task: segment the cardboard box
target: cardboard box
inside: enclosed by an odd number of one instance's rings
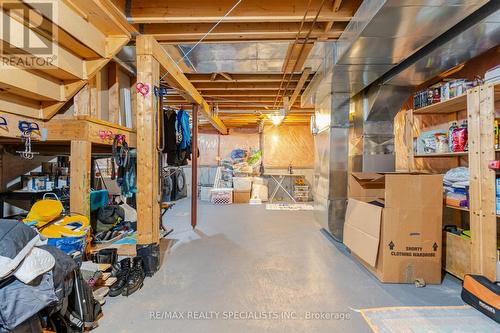
[[[355,198],[359,200],[367,202],[384,198],[385,192],[385,178],[384,174],[376,173],[368,173],[354,172],[350,174],[348,182],[348,198]]]
[[[358,173],[352,175],[350,181],[350,190],[355,189],[351,193],[359,196],[349,198],[344,229],[344,242],[351,251],[380,281],[390,283],[414,283],[417,278],[423,278],[427,284],[440,284],[442,279],[441,267],[442,237],[442,214],[443,200],[442,175],[416,174],[362,174]]]
[[[233,194],[233,203],[237,204],[248,203],[249,203],[251,196],[251,191],[234,191]]]

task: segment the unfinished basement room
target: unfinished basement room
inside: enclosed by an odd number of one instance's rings
[[[153,333],[158,332],[195,333],[500,333],[500,0],[87,0],[0,0],[0,333]]]

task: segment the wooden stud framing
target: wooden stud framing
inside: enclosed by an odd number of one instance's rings
[[[109,122],[117,124],[120,116],[120,100],[119,77],[119,66],[115,63],[110,63],[108,67],[108,78],[109,100]]]
[[[70,173],[72,181],[70,183],[70,208],[71,212],[84,215],[90,218],[90,189],[91,151],[92,147],[90,141],[83,141],[77,140],[71,142]]]

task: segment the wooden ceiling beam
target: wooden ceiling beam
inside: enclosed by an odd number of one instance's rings
[[[288,49],[286,58],[282,67],[282,71],[286,73],[296,72],[302,72],[302,68],[314,46],[313,42],[305,44],[299,43],[291,43]]]
[[[160,43],[196,42],[205,37],[203,42],[218,41],[228,41],[251,40],[255,41],[270,40],[295,40],[300,28],[300,22],[254,22],[250,23],[221,23],[207,36],[204,35],[213,27],[213,23],[183,24],[150,24],[140,25],[144,34],[153,35]],[[323,27],[318,26],[311,31],[310,39],[316,39],[321,38],[336,39],[340,36],[343,30],[338,30],[325,32]],[[301,37],[305,37],[310,27],[311,23],[307,23],[302,29]]]
[[[243,96],[232,96],[227,98],[220,96],[209,96],[204,94],[206,100],[212,102],[217,102],[221,104],[231,104],[243,102],[259,102],[269,104],[273,104],[275,100],[275,95],[263,96],[251,96],[247,95]],[[179,95],[171,96],[170,95],[164,100],[167,104],[171,102],[173,103],[185,101],[183,97]],[[216,99],[220,97],[225,99]],[[301,104],[297,101],[296,102],[297,104]]]
[[[311,73],[311,68],[305,68],[303,72],[299,81],[295,87],[295,89],[291,97],[290,96],[289,105],[293,105],[304,88],[307,80]]]
[[[228,83],[224,81],[219,81],[217,82],[208,82],[194,83],[194,85],[197,89],[201,91],[218,90],[277,90],[281,87],[279,82],[265,82],[255,83],[249,82],[239,83],[241,82]],[[295,82],[291,82],[288,88],[290,90],[296,89],[297,83]]]
[[[162,2],[146,0],[132,0],[129,21],[136,24],[139,23],[213,23],[219,21],[234,4],[234,0],[218,0],[215,5],[213,1],[201,0],[192,0],[188,2],[172,3],[164,1]],[[224,22],[300,22],[307,9],[307,1],[299,0],[245,0],[228,15],[224,18]],[[355,3],[348,2],[339,11],[322,11],[318,18],[318,22],[337,21],[350,21]],[[319,8],[322,0],[312,0],[309,8]],[[316,14],[316,11],[310,11],[306,17],[307,22],[313,21]]]
[[[257,97],[261,96],[263,97],[276,96],[277,89],[275,90],[208,90],[203,92],[203,96],[210,97],[215,97],[220,96],[222,97],[227,96],[231,96],[235,97],[238,96],[242,97],[253,96]],[[172,94],[171,96],[177,96]],[[293,89],[288,89],[291,90]]]
[[[333,10],[334,12],[338,12],[340,9],[342,5],[343,0],[334,0],[333,3]]]
[[[230,74],[234,81],[239,83],[244,82],[281,82],[284,74],[262,74],[258,73],[246,74],[238,74],[232,73]],[[213,82],[211,74],[197,73],[186,73],[186,77],[194,84],[201,82]],[[301,74],[293,74],[290,82],[298,82],[301,77]],[[311,74],[307,81],[312,80],[314,75]]]
[[[211,108],[205,100],[183,73],[170,56],[158,43],[152,36],[141,35],[136,38],[136,50],[137,56],[144,55],[153,55],[163,69],[161,72],[167,72],[170,83],[185,92],[184,95],[188,102],[199,104],[201,112],[218,131],[223,134],[227,134],[227,129],[222,121],[216,116],[212,115]]]
[[[128,22],[123,12],[119,10],[108,0],[87,0],[83,1],[75,0],[62,0],[68,5],[73,8],[83,16],[83,18],[93,25],[99,28],[100,31],[107,35],[125,35],[130,36],[131,33],[137,33],[138,31],[130,24]]]

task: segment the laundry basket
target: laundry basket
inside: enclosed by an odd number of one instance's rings
[[[212,189],[211,192],[211,200],[212,204],[217,205],[225,205],[232,204],[233,200],[233,189],[229,188],[218,188],[216,189]]]

